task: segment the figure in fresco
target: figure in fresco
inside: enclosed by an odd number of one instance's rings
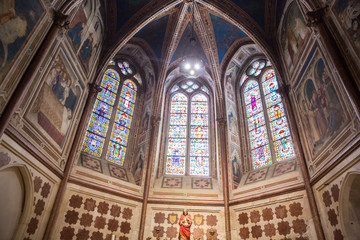
[[[286,13],[282,24],[281,37],[281,42],[284,53],[285,60],[287,67],[293,64],[296,57],[303,47],[308,36],[309,36],[310,32],[306,25],[303,17],[298,6],[294,0],[289,7]]]
[[[235,156],[232,161],[232,165],[233,179],[235,182],[240,183],[241,177],[240,167],[237,161],[237,159]]]
[[[179,235],[178,239],[181,240],[190,240],[190,229],[192,224],[192,220],[186,209],[184,209],[179,221],[180,228],[179,231]]]
[[[331,80],[328,69],[325,65],[323,59],[319,58],[311,67],[310,72],[312,77],[307,79],[304,84],[302,94],[298,93],[298,99],[300,107],[300,112],[304,126],[306,126],[304,129],[308,137],[309,146],[311,146],[312,153],[316,154],[320,149],[333,134],[341,128],[344,122],[344,113],[337,94]]]
[[[141,153],[140,155],[137,162],[136,162],[134,170],[134,179],[136,184],[140,186],[142,177],[143,169],[143,161]]]
[[[334,3],[334,7],[335,11],[339,14],[339,19],[345,29],[348,33],[350,37],[354,42],[354,43],[358,50],[360,50],[360,5],[359,1],[355,0],[338,0]]]
[[[44,83],[34,104],[31,111],[28,116],[32,121],[40,126],[46,133],[52,137],[55,142],[61,146],[68,129],[71,123],[77,104],[82,92],[83,86],[79,81],[74,80],[74,78],[70,73],[65,66],[65,60],[58,54],[54,59],[47,74],[44,77]]]

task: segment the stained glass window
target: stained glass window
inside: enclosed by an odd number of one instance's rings
[[[83,151],[90,153],[96,156],[100,156],[102,152],[104,141],[108,128],[113,106],[115,100],[120,78],[118,73],[115,71],[110,69],[105,72],[102,80],[101,87],[101,91],[97,94],[97,98],[95,103],[93,109],[88,127],[87,132],[83,146]]]
[[[199,93],[191,98],[191,117],[190,150],[190,175],[209,175],[209,145],[208,140],[209,136],[208,121],[208,101],[205,95]]]
[[[270,61],[256,61],[249,67],[248,71],[249,75],[257,76],[261,77],[260,85],[256,79],[248,80],[247,81],[244,87],[244,98],[249,134],[252,162],[255,169],[261,167],[266,166],[272,163],[272,159],[279,161],[295,157],[295,154],[286,116],[285,115],[284,108],[281,97],[277,92],[278,86],[274,70],[267,67],[271,67]],[[245,74],[241,79],[248,79],[249,77]],[[268,132],[271,136],[272,141],[269,142]],[[264,110],[268,114],[264,115]],[[265,105],[265,109],[263,106],[263,101]]]
[[[188,80],[172,87],[170,93],[174,94],[170,100],[169,123],[169,127],[167,139],[167,144],[165,174],[184,175],[187,171],[190,175],[209,176],[209,161],[210,156],[209,151],[209,141],[210,137],[209,130],[209,108],[208,99],[209,89],[203,85],[194,81]]]
[[[185,173],[186,142],[187,133],[188,103],[188,98],[182,93],[177,93],[171,98],[170,113],[170,120],[168,138],[168,144],[166,166],[166,174],[184,175]]]
[[[246,83],[244,93],[246,113],[247,114],[248,124],[250,139],[251,149],[251,153],[253,161],[253,165],[255,169],[261,167],[271,164],[271,153],[268,146],[268,141],[267,130],[264,117],[259,85],[255,80],[251,80]]]
[[[137,85],[130,79],[135,79],[132,70],[127,62],[118,63],[112,60],[110,63],[113,67],[105,72],[101,84],[101,91],[98,93],[89,122],[83,146],[83,151],[96,156],[105,158],[107,160],[120,165],[123,165],[130,132],[131,132],[131,124],[134,111],[137,89]],[[118,72],[114,70],[117,66],[120,68]],[[109,146],[106,151],[103,150],[104,146]],[[125,74],[128,79],[124,80]],[[113,131],[108,131],[109,127]],[[123,73],[120,77],[119,72]]]
[[[262,80],[262,84],[265,97],[265,101],[270,122],[270,127],[275,148],[276,157],[277,161],[284,160],[295,156],[295,154],[292,142],[288,125],[287,119],[284,112],[284,108],[282,102],[281,97],[276,91],[278,88],[278,84],[276,78],[275,73],[273,69],[268,69],[263,75]]]
[[[130,80],[126,80],[123,85],[121,92],[121,98],[120,98],[116,115],[115,122],[113,126],[110,144],[107,154],[107,160],[118,164],[123,165],[124,158],[125,156],[130,129],[133,113],[134,105],[136,97],[136,85]]]

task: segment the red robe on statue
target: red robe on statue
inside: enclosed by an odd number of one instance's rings
[[[183,214],[180,218],[179,223],[180,227],[179,232],[179,240],[190,240],[190,228],[192,224],[192,221],[190,216],[188,215],[184,216]]]

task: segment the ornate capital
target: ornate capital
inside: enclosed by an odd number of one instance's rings
[[[66,30],[70,29],[69,28],[70,21],[68,19],[69,16],[64,14],[60,11],[54,11],[54,24],[59,28]]]
[[[89,93],[93,95],[94,94],[99,93],[102,89],[101,87],[94,83],[90,83],[88,84],[89,88]]]
[[[308,12],[306,13],[307,17],[307,26],[310,27],[314,27],[323,22],[325,16],[328,14],[329,8],[330,7],[326,6],[325,7],[317,9],[317,10],[310,12]]]
[[[216,120],[219,126],[221,127],[225,127],[227,123],[227,122],[226,118],[217,118]]]

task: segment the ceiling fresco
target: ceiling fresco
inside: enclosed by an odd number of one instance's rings
[[[116,8],[117,14],[116,29],[117,31],[137,12],[142,8],[148,3],[152,1],[150,0],[116,0]]]
[[[163,44],[166,32],[169,17],[170,16],[166,15],[149,23],[137,33],[136,33],[135,37],[140,38],[146,41],[152,49],[156,55],[159,60],[161,59]]]
[[[193,33],[193,30],[191,24],[189,23],[183,33],[179,43],[176,49],[172,58],[171,63],[180,58],[184,57],[186,54],[189,55],[191,54],[205,60],[203,61],[209,64],[209,62],[201,45],[198,37],[195,31]],[[194,42],[194,46],[190,44],[190,37],[194,37],[196,41]]]
[[[228,50],[235,41],[239,39],[244,37],[248,37],[246,33],[245,33],[240,29],[229,22],[220,17],[210,13],[210,17],[212,24],[215,37],[216,41],[219,63],[221,64],[223,58]]]
[[[266,0],[255,0],[257,1],[251,0],[233,0],[232,2],[238,6],[257,22],[262,29],[265,29],[265,10]],[[281,0],[280,2],[286,2],[285,0]]]

